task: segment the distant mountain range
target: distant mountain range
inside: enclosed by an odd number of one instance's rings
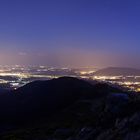
[[[140,76],[140,69],[129,68],[117,67],[109,67],[107,68],[101,69],[95,72],[94,75],[95,75],[99,76],[97,75],[102,76],[121,76],[119,75],[128,76]]]

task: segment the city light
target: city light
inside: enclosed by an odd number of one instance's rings
[[[139,75],[137,76],[130,75],[126,76],[121,75],[113,76],[104,76],[94,75],[95,69],[83,69],[85,70],[79,68],[75,69],[64,67],[60,68],[43,66],[30,66],[28,67],[16,65],[17,66],[0,66],[0,84],[8,85],[11,88],[17,89],[17,88],[22,86],[30,82],[37,80],[46,80],[56,78],[63,76],[80,77],[78,78],[87,79],[101,81],[109,83],[116,85],[120,85],[121,86],[137,92],[140,92],[140,77]]]

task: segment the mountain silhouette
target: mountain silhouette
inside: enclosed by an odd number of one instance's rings
[[[9,121],[13,120],[20,121],[34,120],[34,119],[42,117],[47,117],[61,109],[63,109],[80,99],[96,98],[100,98],[102,96],[106,95],[109,91],[114,92],[114,91],[119,92],[120,92],[120,90],[116,88],[109,86],[106,84],[101,84],[99,83],[95,86],[86,81],[75,78],[69,77],[61,77],[61,78],[44,81],[35,81],[17,89],[17,90],[13,91],[0,95],[0,115],[1,113],[0,120],[2,122],[4,122],[4,120]],[[7,119],[10,118],[10,120]]]
[[[140,74],[140,69],[129,68],[117,67],[110,67],[102,69],[101,69],[95,72],[94,75],[105,76],[121,76],[119,75],[128,76],[132,76],[130,75],[135,76],[139,76]]]
[[[135,132],[135,133],[140,129],[139,120],[140,100],[139,95],[126,92],[113,86],[103,83],[95,83],[88,81],[71,77],[63,77],[59,78],[45,81],[35,81],[28,84],[13,91],[7,92],[3,94],[0,94],[0,140],[18,139],[24,140],[28,139],[32,140],[37,139],[44,139],[48,140],[52,139],[65,140],[72,139],[79,140],[102,139],[106,138],[107,140],[111,135],[112,139],[110,140],[118,139],[122,139],[130,133]],[[123,134],[121,136],[121,130]]]

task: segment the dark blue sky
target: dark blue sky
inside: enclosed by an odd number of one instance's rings
[[[95,66],[99,67],[112,66],[140,67],[140,28],[140,0],[1,0],[0,3],[0,64],[41,64],[61,66]]]

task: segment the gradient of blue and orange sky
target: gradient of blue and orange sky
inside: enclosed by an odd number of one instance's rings
[[[116,66],[135,67],[140,68],[140,29],[140,0],[1,0],[0,3],[0,64],[23,64],[27,65],[30,64],[35,65],[42,64],[40,65],[63,66],[93,66],[97,67]]]

